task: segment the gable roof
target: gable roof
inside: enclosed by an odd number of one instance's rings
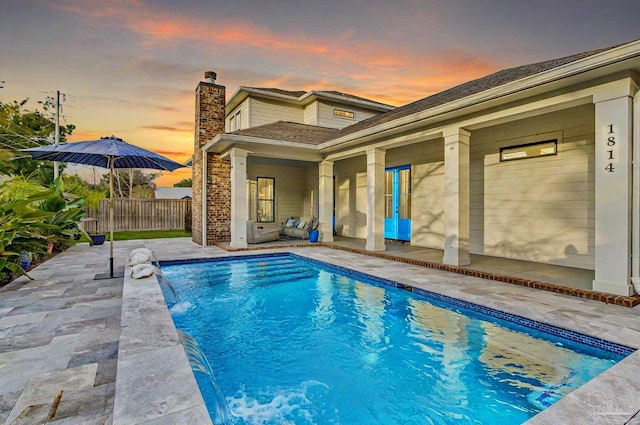
[[[318,91],[286,90],[275,88],[268,88],[240,86],[226,103],[226,110],[227,114],[237,107],[245,98],[251,95],[281,100],[281,101],[290,102],[303,106],[313,102],[314,100],[319,99],[341,103],[356,107],[364,108],[376,112],[387,112],[396,108],[390,105],[362,97],[337,91]]]
[[[235,131],[229,134],[253,137],[278,140],[287,141],[311,145],[317,145],[331,139],[337,135],[338,130],[336,129],[283,121],[277,122]]]
[[[333,90],[331,91],[311,91],[308,95],[314,94],[320,97],[330,97],[334,98],[336,97],[343,98],[347,101],[352,100],[368,103],[373,103],[390,110],[395,108],[394,106],[362,97],[338,91]]]
[[[307,92],[305,91],[293,91],[276,88],[268,88],[252,87],[248,87],[246,88],[262,91],[274,93],[282,95],[291,97],[295,99],[296,99],[302,96]]]
[[[344,136],[384,123],[467,97],[527,77],[544,72],[620,46],[628,43],[618,45],[585,52],[550,60],[515,67],[502,70],[478,79],[473,80],[424,98],[395,109],[391,111],[377,115],[344,128],[340,130],[338,137]]]

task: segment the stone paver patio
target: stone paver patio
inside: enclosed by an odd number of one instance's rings
[[[104,272],[108,263],[108,245],[97,247],[79,245],[32,270],[33,281],[20,278],[0,291],[0,424],[146,424],[207,423],[200,396],[193,388],[195,381],[188,371],[189,367],[165,307],[158,297],[159,289],[153,278],[136,281],[130,278],[93,281],[94,274]],[[292,248],[288,251],[379,276],[605,339],[640,349],[640,307],[628,308],[511,285],[322,247]],[[640,354],[636,352],[615,366],[528,422],[532,424],[601,423],[640,424],[637,413],[640,408]],[[122,266],[129,250],[144,246],[153,250],[160,261],[232,255],[216,247],[201,247],[185,239],[116,242],[116,264]],[[619,407],[616,412],[606,410],[607,403]],[[233,255],[256,254],[249,251]],[[278,252],[280,248],[261,252]]]

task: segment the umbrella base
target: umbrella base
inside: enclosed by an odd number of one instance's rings
[[[109,272],[105,273],[100,273],[95,275],[94,280],[100,280],[116,278],[123,278],[124,276],[124,269],[120,269],[118,270],[114,270],[113,275]]]

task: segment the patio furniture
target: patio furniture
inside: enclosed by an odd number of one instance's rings
[[[256,222],[252,220],[247,221],[247,243],[252,244],[261,243],[279,240],[280,234],[279,229],[259,229]]]
[[[318,219],[309,219],[305,217],[292,217],[288,218],[284,225],[281,229],[281,234],[291,237],[303,239],[309,239],[309,230],[316,230],[318,226]]]

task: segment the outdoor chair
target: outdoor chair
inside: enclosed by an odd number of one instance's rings
[[[252,221],[247,221],[247,243],[252,244],[261,243],[279,240],[280,235],[279,233],[279,229],[259,229],[255,221],[251,220]]]

